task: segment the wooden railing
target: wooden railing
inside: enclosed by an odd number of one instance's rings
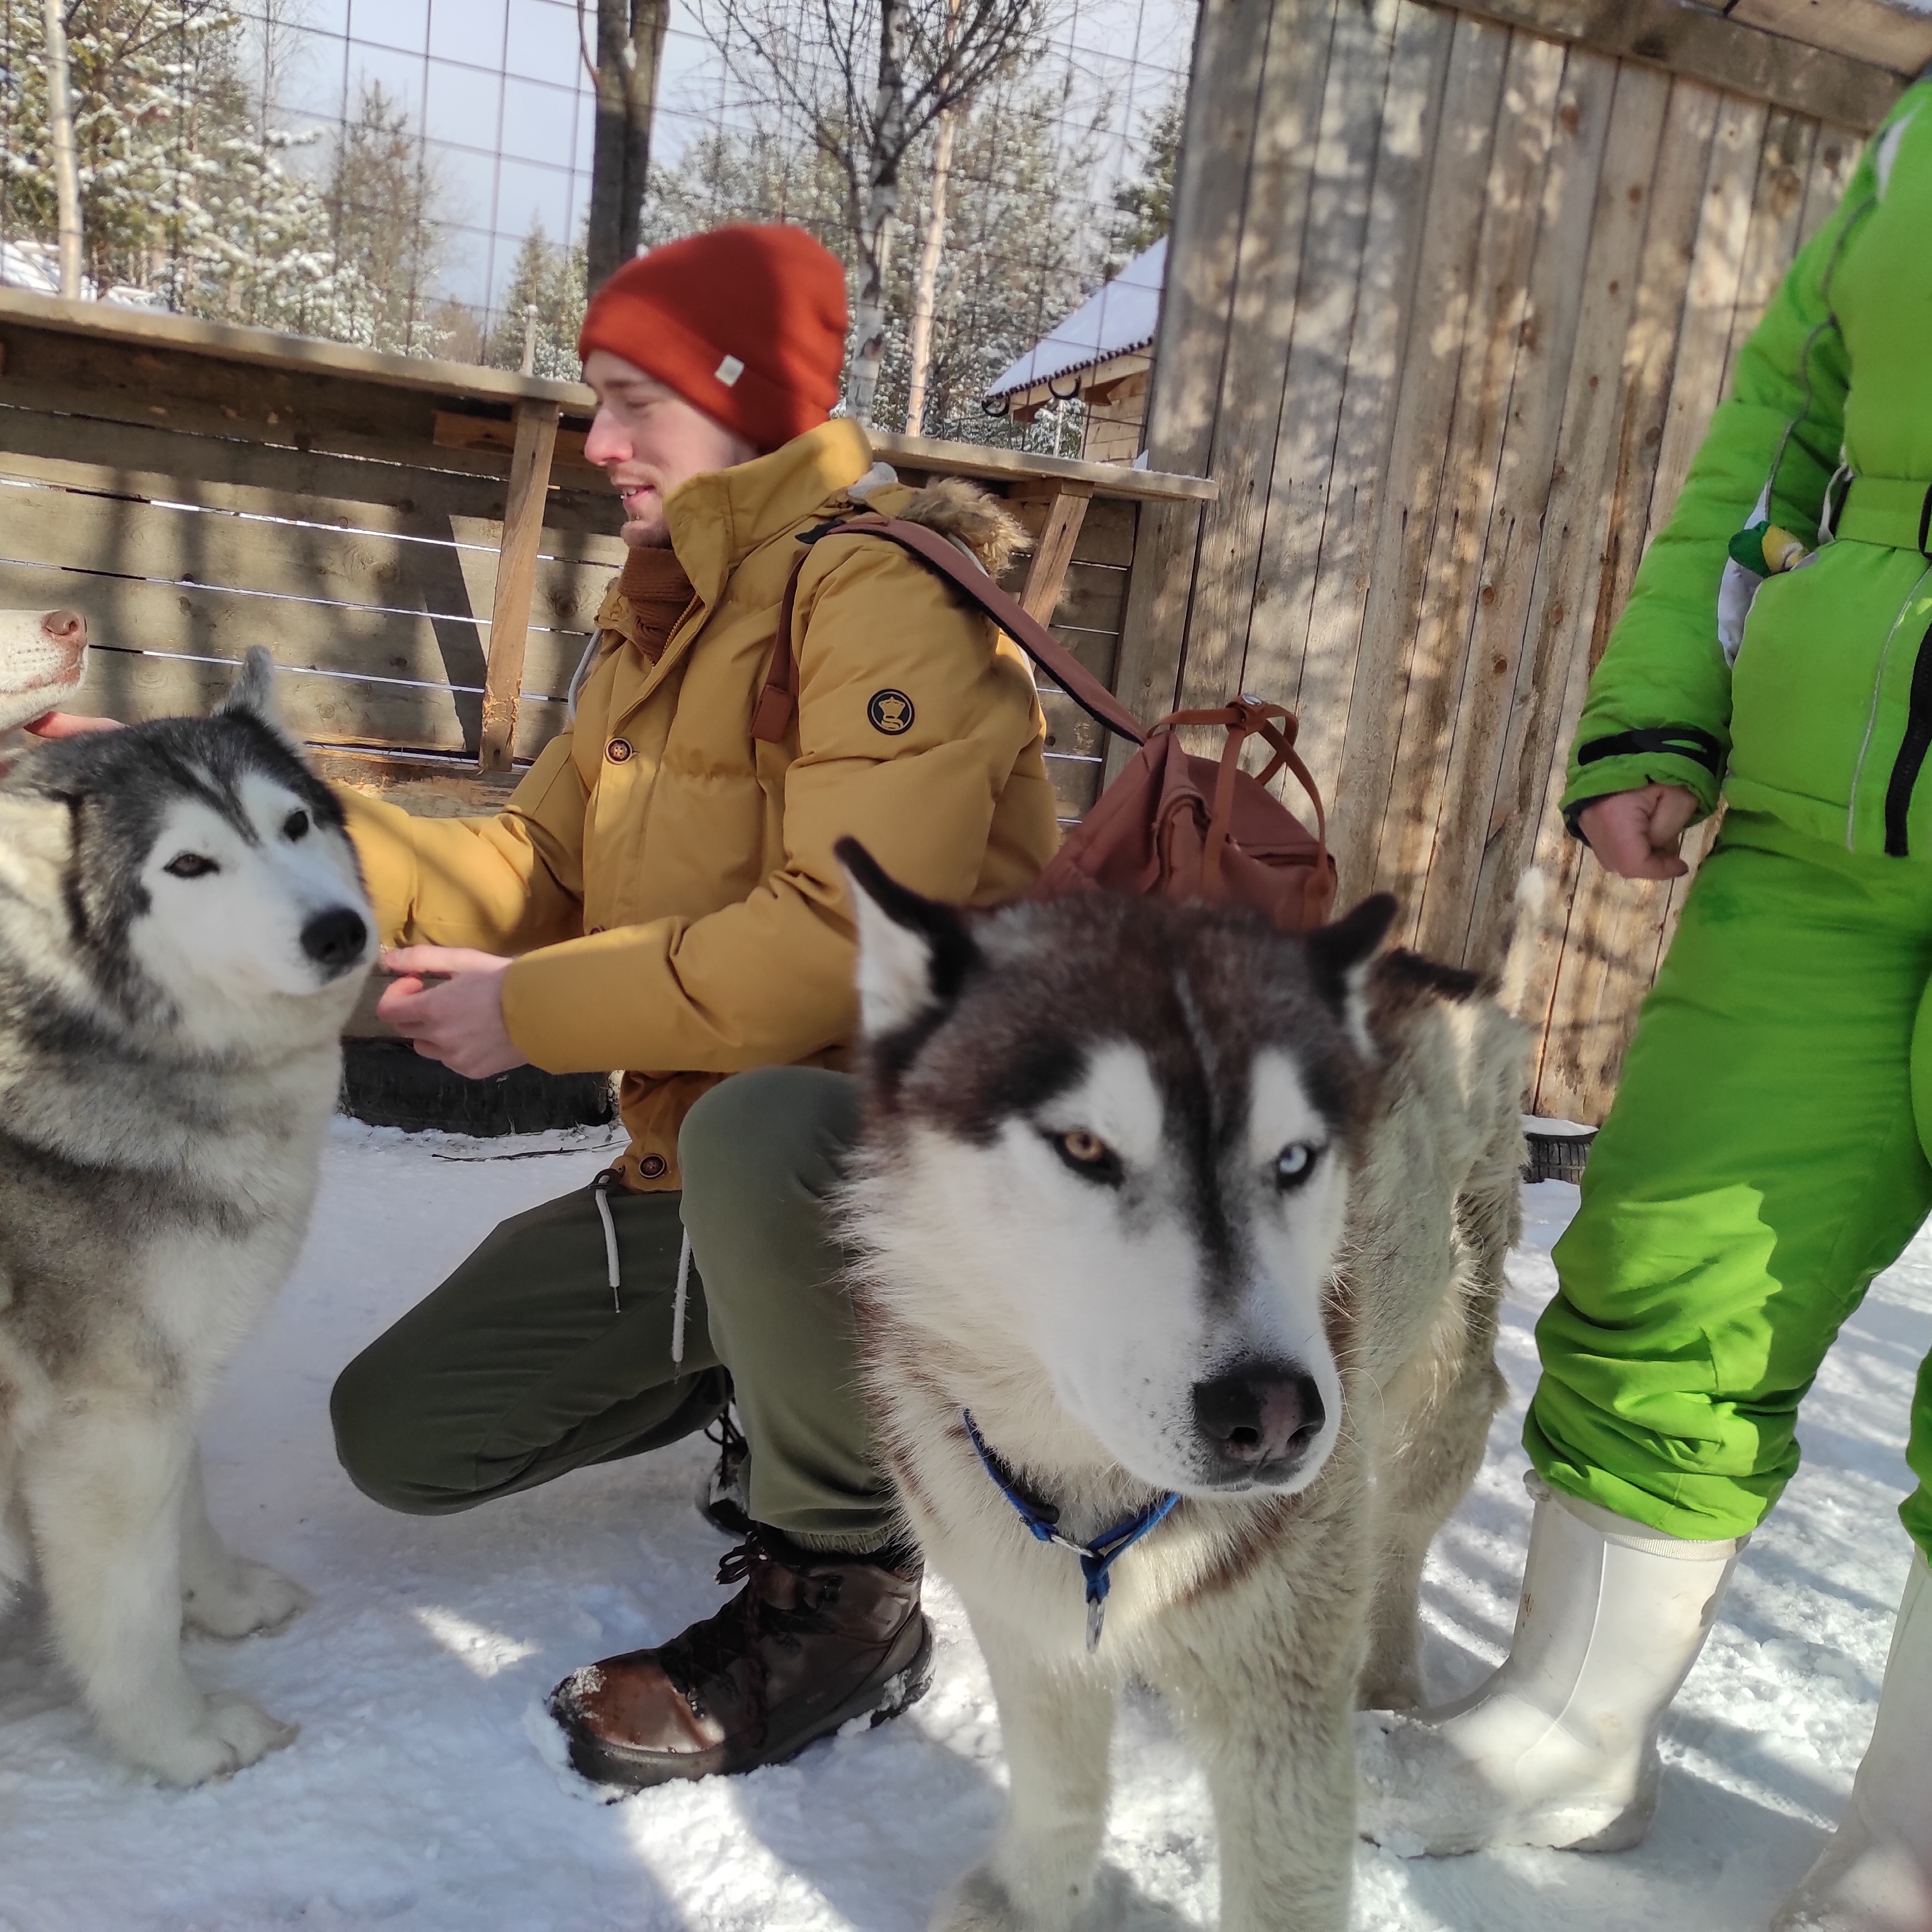
[[[476,809],[495,802],[562,721],[564,697],[622,550],[614,494],[582,454],[595,397],[582,386],[0,289],[0,607],[71,604],[87,615],[94,647],[79,707],[130,718],[203,708],[221,692],[249,644],[267,644],[284,669],[284,710],[332,772],[388,788],[415,809]],[[1036,538],[1010,585],[1103,680],[1116,677],[1126,590],[1142,506],[1160,503],[1186,517],[1216,494],[1210,482],[928,440],[877,435],[874,449],[908,478],[963,474],[1004,496]],[[1101,748],[1085,716],[1048,689],[1052,768],[1066,816],[1083,811],[1098,787]]]

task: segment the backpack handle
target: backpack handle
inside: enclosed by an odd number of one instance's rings
[[[1219,765],[1208,831],[1202,851],[1202,878],[1204,895],[1211,898],[1222,896],[1222,858],[1231,836],[1235,778],[1242,751],[1250,736],[1259,736],[1274,754],[1255,781],[1264,788],[1284,768],[1293,772],[1312,804],[1317,822],[1318,866],[1325,868],[1328,860],[1324,808],[1312,776],[1294,748],[1299,723],[1294,713],[1283,706],[1245,696],[1222,707],[1178,711],[1160,719],[1153,728],[1156,733],[1179,725],[1221,726],[1227,734]]]
[[[1149,734],[1137,718],[1012,596],[947,539],[926,526],[870,513],[831,523],[802,535],[799,541],[810,545],[831,536],[862,535],[882,537],[908,550],[949,580],[1010,638],[1070,699],[1107,730],[1144,746]],[[792,635],[797,580],[809,550],[794,565],[782,598],[771,664],[752,713],[752,737],[770,743],[782,740],[797,709],[800,674]]]

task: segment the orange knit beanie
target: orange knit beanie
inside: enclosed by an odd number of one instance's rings
[[[734,224],[656,247],[618,268],[590,301],[578,344],[581,357],[601,348],[644,370],[763,452],[772,449],[826,420],[839,396],[848,321],[844,272],[836,258],[802,230],[792,226]]]

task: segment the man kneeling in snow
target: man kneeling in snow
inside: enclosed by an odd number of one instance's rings
[[[495,818],[429,820],[352,797],[350,818],[397,981],[380,1010],[425,1053],[478,1078],[528,1062],[558,1073],[621,1066],[628,1153],[600,1183],[501,1224],[447,1281],[349,1365],[332,1402],[339,1455],[358,1486],[394,1509],[448,1513],[669,1442],[719,1421],[734,1391],[749,1450],[735,1550],[719,1576],[742,1586],[718,1612],[660,1647],[603,1660],[558,1686],[550,1706],[588,1775],[634,1786],[778,1761],[859,1714],[892,1714],[922,1690],[930,1641],[919,1606],[920,1559],[901,1543],[855,1383],[853,1323],[820,1206],[857,1124],[853,1084],[838,1069],[856,1028],[853,928],[832,844],[854,833],[907,885],[944,900],[995,902],[1024,888],[1057,841],[1041,716],[1025,660],[938,577],[890,543],[818,530],[864,508],[933,524],[999,568],[1016,531],[994,502],[957,484],[914,492],[875,467],[863,433],[827,414],[838,394],[847,316],[838,263],[796,228],[736,226],[664,246],[622,267],[591,303],[579,346],[601,405],[586,448],[620,491],[630,552],[577,682],[572,717]],[[775,742],[754,736],[754,708],[776,650],[797,653],[796,707]],[[800,557],[788,635],[777,635],[786,586]]]

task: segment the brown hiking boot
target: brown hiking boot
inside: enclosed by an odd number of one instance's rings
[[[763,1528],[720,1563],[718,1582],[745,1585],[719,1611],[663,1646],[605,1660],[576,1672],[554,1690],[548,1708],[567,1737],[572,1764],[588,1779],[634,1788],[781,1763],[854,1718],[870,1713],[874,1725],[900,1714],[930,1685],[932,1635],[919,1606],[921,1559],[820,1556],[799,1550]]]

